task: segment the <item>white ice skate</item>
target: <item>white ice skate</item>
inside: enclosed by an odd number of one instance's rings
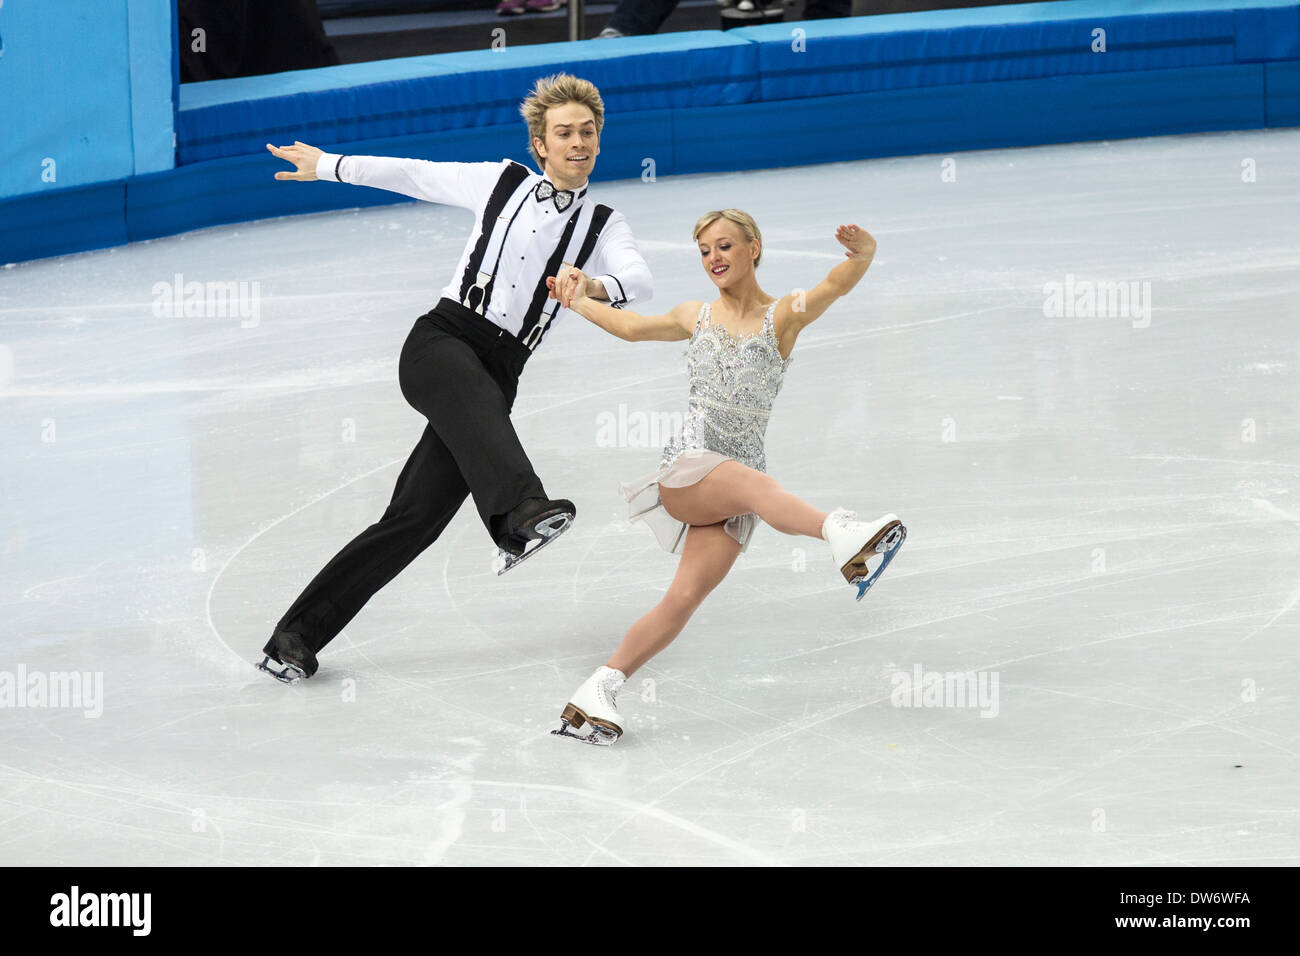
[[[622,671],[601,665],[574,694],[562,712],[560,728],[551,732],[555,735],[568,736],[591,744],[606,745],[614,743],[622,734],[622,719],[616,707],[616,695],[626,680]],[[569,728],[580,729],[585,723],[590,725],[590,732],[585,735],[572,733]]]
[[[822,536],[830,544],[834,560],[847,582],[858,587],[857,601],[861,599],[891,561],[904,542],[907,531],[895,514],[886,514],[873,521],[857,521],[857,513],[841,508],[830,513],[823,523]]]

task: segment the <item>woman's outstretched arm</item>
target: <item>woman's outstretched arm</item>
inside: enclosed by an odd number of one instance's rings
[[[827,277],[809,291],[798,290],[780,299],[774,319],[782,344],[791,344],[799,332],[823,314],[835,300],[851,291],[865,274],[873,259],[876,249],[876,241],[866,230],[851,224],[839,226],[835,234],[836,240],[844,247],[846,259],[830,270]]]
[[[575,271],[564,277],[567,281],[560,282],[558,295],[556,277],[548,277],[547,282],[551,297],[559,299],[561,303],[611,334],[627,341],[676,341],[690,338],[702,304],[698,301],[682,303],[663,315],[647,316],[624,309],[616,308],[593,296],[601,291],[599,283]]]

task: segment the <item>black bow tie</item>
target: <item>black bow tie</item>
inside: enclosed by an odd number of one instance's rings
[[[564,212],[574,200],[574,192],[570,190],[558,190],[549,181],[541,180],[536,187],[536,195],[537,201],[542,202],[551,198],[558,212]]]

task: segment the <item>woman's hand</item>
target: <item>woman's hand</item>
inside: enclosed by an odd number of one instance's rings
[[[272,154],[296,166],[295,172],[282,171],[275,173],[275,180],[313,181],[317,179],[316,171],[317,161],[324,151],[296,140],[293,146],[276,147],[268,143],[267,148]]]
[[[873,257],[876,250],[876,241],[868,232],[856,225],[839,225],[835,237],[846,249],[846,257],[850,259],[869,259]]]
[[[547,282],[550,298],[556,299],[566,308],[571,308],[574,300],[591,295],[593,281],[580,270],[573,267],[563,267],[555,277],[548,277]]]

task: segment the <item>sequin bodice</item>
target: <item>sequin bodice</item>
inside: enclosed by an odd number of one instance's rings
[[[684,450],[703,449],[722,454],[763,472],[766,465],[763,439],[769,416],[790,360],[781,357],[773,323],[775,302],[767,310],[761,332],[737,337],[726,329],[710,323],[710,305],[703,306],[687,351],[687,366],[690,382],[689,401],[681,435],[673,437],[665,447],[661,467],[668,467]]]

